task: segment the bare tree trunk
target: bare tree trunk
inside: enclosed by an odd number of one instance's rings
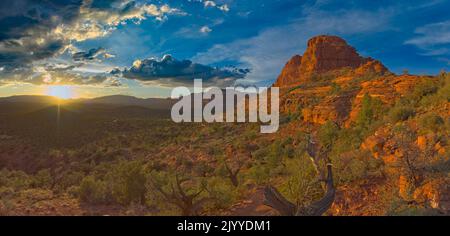
[[[238,165],[238,167],[234,170],[230,167],[226,161],[227,160],[224,160],[224,164],[226,169],[228,173],[228,176],[234,187],[238,187],[239,183],[238,176],[238,174],[243,165],[243,163],[239,162]]]
[[[294,204],[289,201],[280,194],[275,188],[271,186],[267,186],[264,191],[264,204],[269,206],[273,208],[278,211],[281,215],[286,216],[297,216],[301,215],[312,216],[319,216],[324,214],[332,205],[334,201],[335,195],[335,189],[333,181],[332,170],[332,165],[327,163],[327,170],[328,174],[326,182],[326,192],[324,196],[319,200],[306,207],[298,207]]]
[[[296,212],[296,206],[292,203],[282,196],[282,194],[278,192],[278,190],[271,186],[266,186],[264,190],[264,204],[271,207],[279,212],[281,215],[286,216],[294,216]]]

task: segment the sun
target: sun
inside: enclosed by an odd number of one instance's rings
[[[46,91],[46,95],[53,96],[62,99],[70,99],[75,97],[75,95],[74,90],[72,86],[64,85],[54,85],[50,86],[47,86]]]

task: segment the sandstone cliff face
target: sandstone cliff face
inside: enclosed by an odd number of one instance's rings
[[[345,40],[335,36],[318,36],[308,40],[308,46],[303,56],[296,55],[289,60],[274,85],[281,88],[280,108],[282,113],[302,113],[303,121],[318,124],[322,124],[330,120],[349,127],[356,119],[360,111],[362,98],[366,94],[378,99],[388,105],[392,105],[404,95],[411,92],[417,84],[426,80],[433,80],[431,76],[397,75],[392,73],[380,62],[369,57],[365,58],[359,55],[354,48],[348,45]]]
[[[323,124],[330,120],[334,121],[338,123],[343,123],[348,117],[348,115],[351,111],[352,104],[352,100],[356,94],[349,92],[338,96],[331,96],[327,97],[317,105],[312,107],[309,107],[302,109],[303,119],[308,122],[319,124]]]
[[[302,58],[302,63],[300,69],[301,73],[308,75],[315,73],[322,73],[338,69],[345,67],[356,68],[365,63],[367,61],[357,53],[355,49],[347,44],[345,40],[335,36],[318,36],[308,40],[308,46]]]
[[[310,81],[313,76],[340,70],[346,68],[354,70],[361,75],[370,72],[380,74],[388,72],[387,68],[378,61],[371,58],[365,58],[359,55],[355,49],[349,45],[348,45],[346,41],[336,36],[329,36],[321,35],[310,39],[307,44],[307,48],[302,57],[298,55],[291,58],[282,71],[274,85],[278,87],[286,87]]]
[[[301,64],[302,57],[299,55],[295,55],[287,62],[280,75],[277,81],[275,86],[280,87],[281,85],[288,84],[294,84],[301,76],[300,68]]]

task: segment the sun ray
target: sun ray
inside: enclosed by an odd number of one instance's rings
[[[66,85],[53,85],[51,86],[47,86],[45,93],[47,95],[56,97],[62,99],[70,99],[75,97],[76,95],[72,86]]]

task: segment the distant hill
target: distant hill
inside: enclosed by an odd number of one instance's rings
[[[41,126],[48,130],[53,130],[58,113],[61,123],[63,120],[66,125],[75,125],[78,123],[90,123],[86,120],[119,119],[132,119],[136,118],[145,119],[165,119],[170,117],[170,111],[173,101],[169,99],[160,99],[156,98],[142,99],[130,96],[117,95],[88,99],[71,99],[62,101],[52,96],[16,96],[0,98],[0,122],[4,123],[6,127],[0,125],[0,129],[18,128],[31,130]],[[45,132],[44,130],[39,132]]]
[[[166,99],[162,98],[150,98],[144,99],[131,96],[121,95],[113,95],[107,96],[94,98],[90,99],[74,99],[64,100],[64,103],[77,104],[103,104],[107,105],[128,106],[135,106],[147,108],[151,109],[164,110],[169,110],[176,101],[169,98]],[[10,103],[20,103],[49,105],[53,105],[58,103],[58,99],[54,97],[50,96],[32,95],[21,95],[17,96],[5,97],[0,97],[0,104],[4,105]]]
[[[19,96],[4,97],[0,98],[0,115],[3,114],[27,113],[43,109],[47,107],[57,105],[58,99],[54,97],[49,96],[31,95],[21,95]]]
[[[137,106],[154,109],[162,110],[166,110],[170,109],[175,102],[176,101],[171,99],[155,98],[149,98],[145,99],[137,98],[132,96],[120,95],[110,95],[112,96],[107,96],[90,99],[82,101],[82,103],[89,104],[104,104],[124,106]]]
[[[54,97],[50,96],[34,95],[18,95],[16,96],[4,97],[0,97],[0,103],[11,102],[22,102],[41,103],[45,103],[54,104],[58,99]]]

